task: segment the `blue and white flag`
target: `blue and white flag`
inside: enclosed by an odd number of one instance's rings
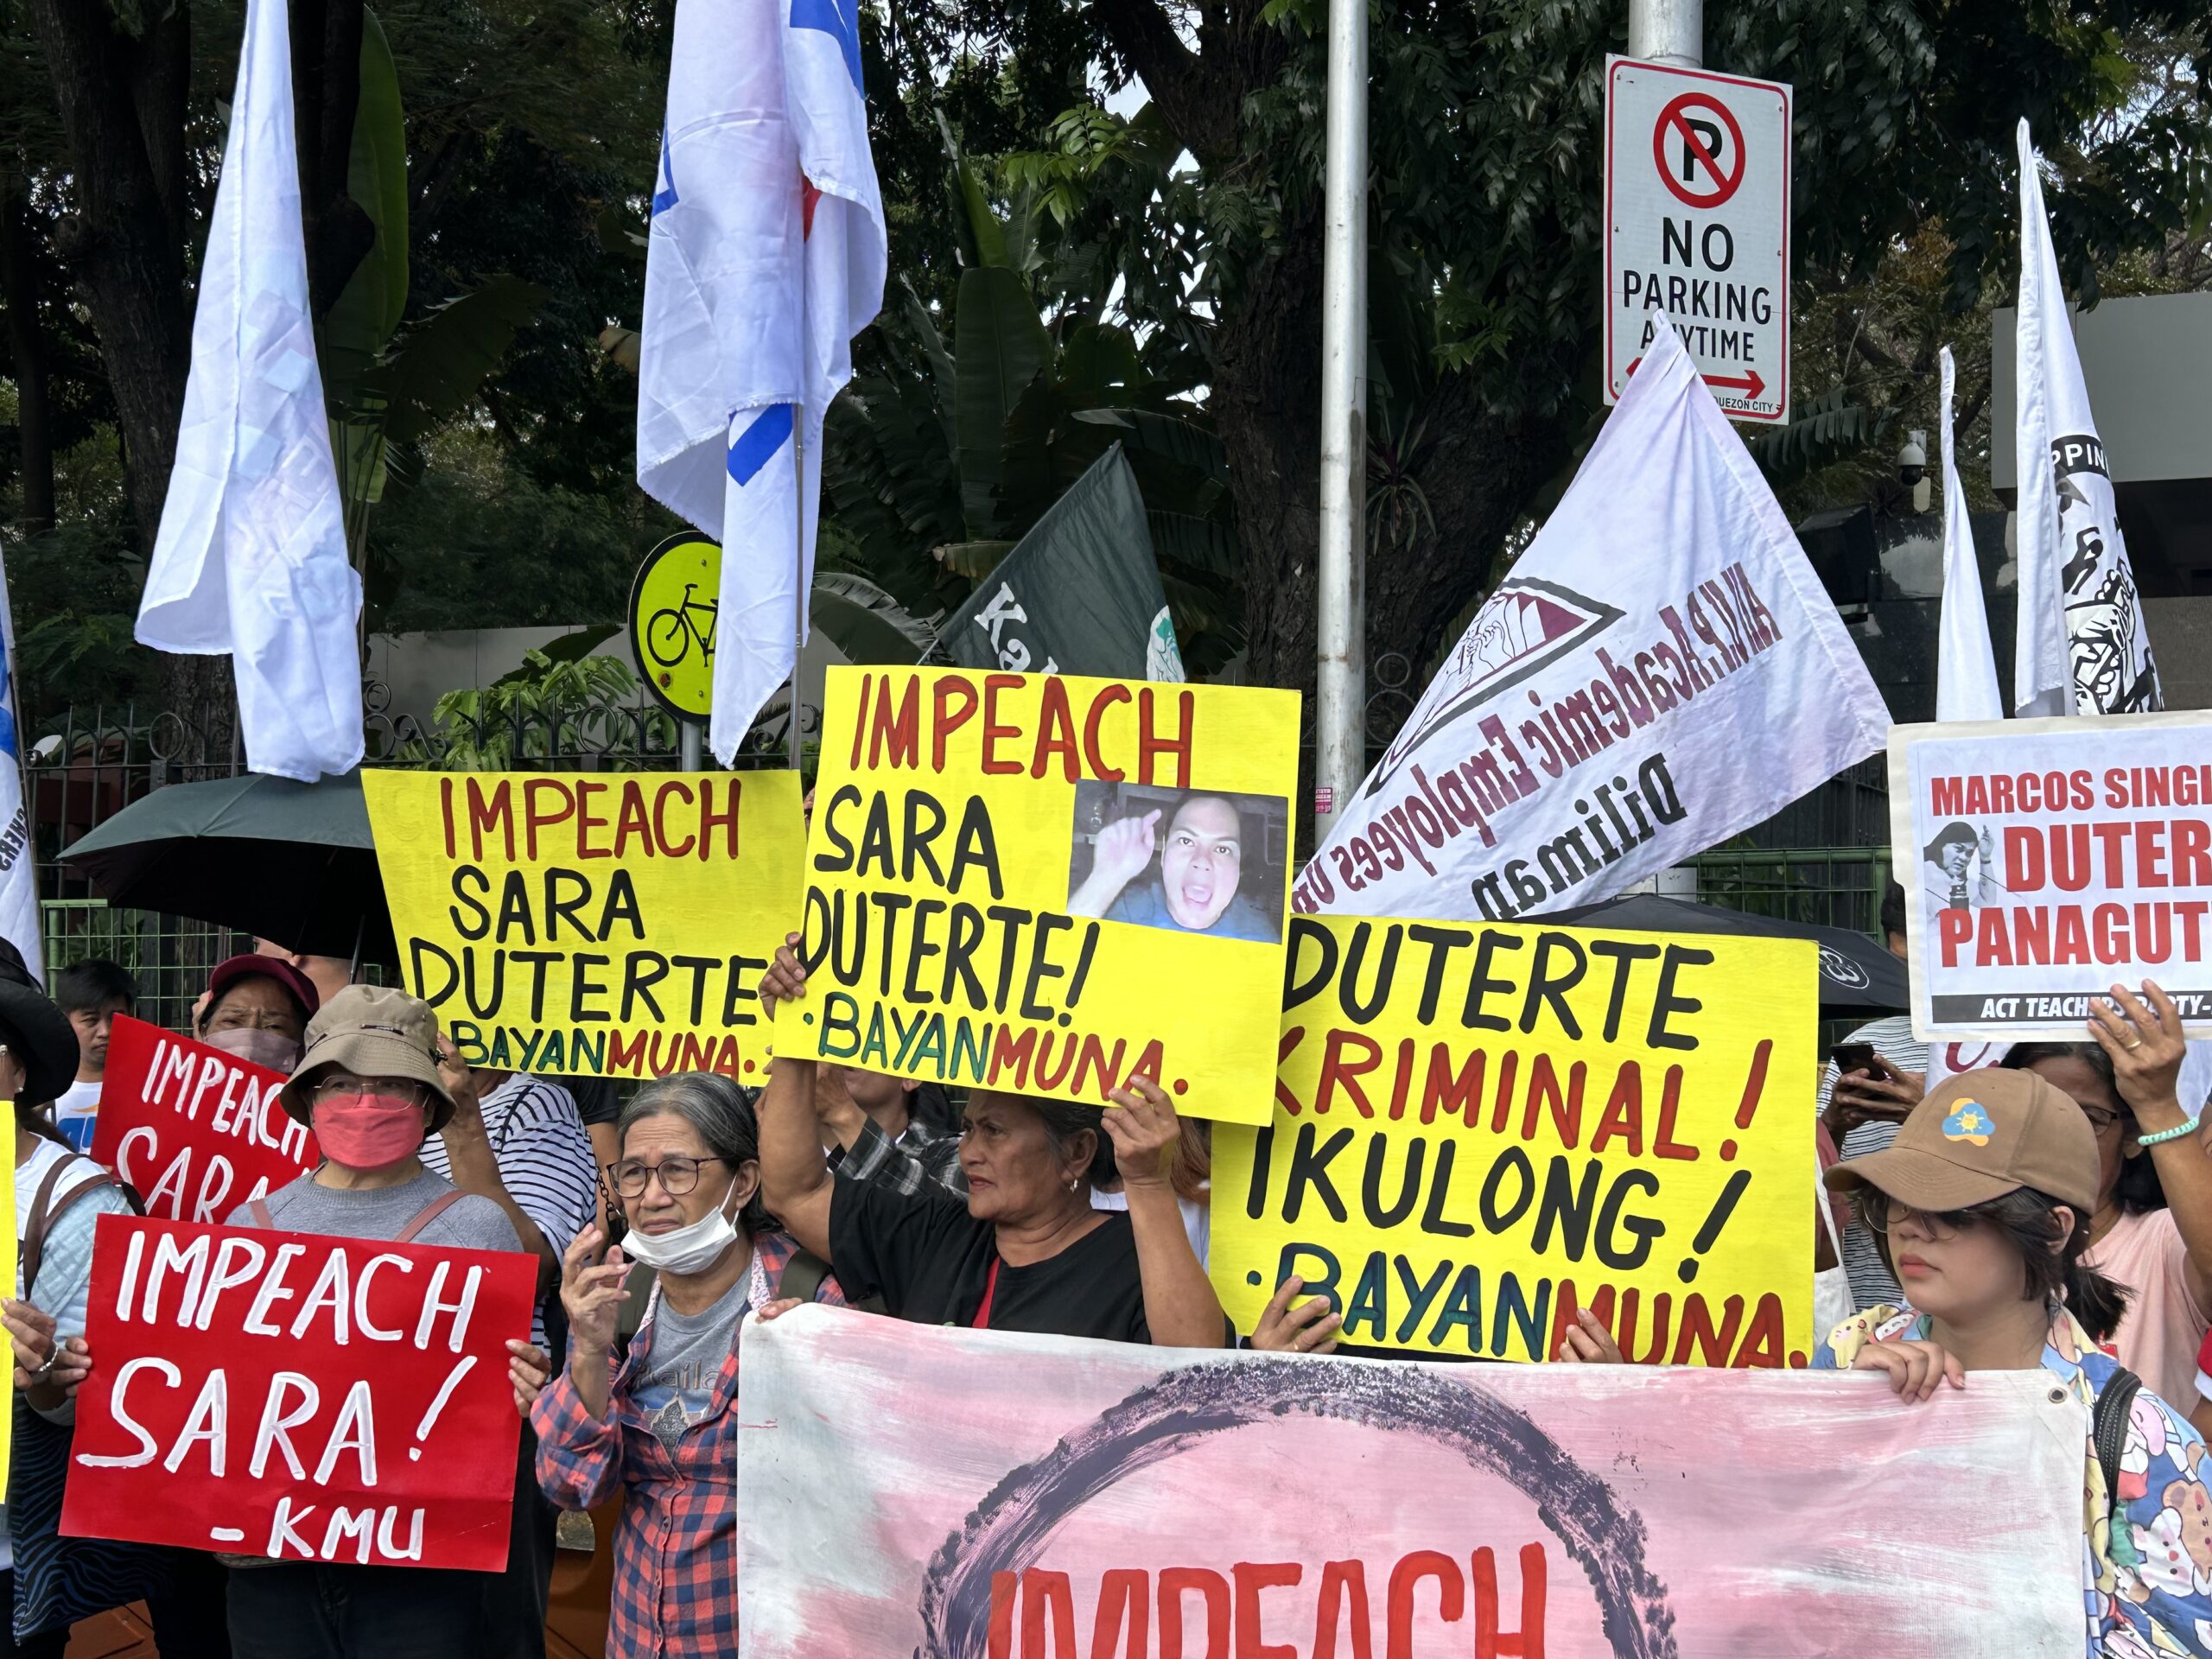
[[[867,134],[855,0],[682,0],[677,11],[661,163],[653,194],[640,365],[637,477],[642,488],[723,544],[709,747],[727,764],[771,692],[791,674],[804,624],[801,598],[811,587],[823,416],[851,374],[850,340],[879,311],[888,261],[883,214]]]
[[[1948,346],[1941,351],[1941,461],[1944,518],[1943,585],[1940,614],[1936,718],[1940,721],[1993,720],[2004,717],[1983,591],[1966,495],[1955,464],[1953,423],[1955,362]]]
[[[172,476],[136,627],[138,641],[162,652],[232,656],[246,760],[253,771],[306,781],[357,766],[365,749],[358,620],[361,585],[351,565],[313,334],[299,195],[287,12],[281,0],[251,0],[194,324],[191,366]]]
[[[16,645],[3,560],[0,557],[0,934],[16,947],[31,974],[42,984],[44,964],[35,872],[22,772],[22,754],[16,672]]]

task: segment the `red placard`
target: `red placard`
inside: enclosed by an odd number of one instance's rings
[[[66,1535],[124,1540],[301,1560],[499,1570],[506,1563],[520,1426],[507,1378],[506,1340],[529,1338],[536,1273],[531,1255],[191,1224],[110,1215],[98,1222],[86,1335],[94,1370],[81,1389],[60,1529]]]
[[[223,1223],[239,1206],[315,1168],[319,1155],[310,1131],[288,1116],[276,1098],[285,1076],[126,1015],[114,1020],[91,1155],[137,1190],[152,1217],[184,1221]]]

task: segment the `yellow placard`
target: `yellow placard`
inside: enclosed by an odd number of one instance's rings
[[[362,775],[372,827],[407,986],[431,1004],[467,1059],[490,1069],[639,1077],[701,1069],[759,1082],[770,1052],[770,1026],[759,1007],[758,982],[776,947],[796,925],[803,831],[798,775],[791,772],[606,774],[446,773],[368,770]]]
[[[1298,696],[1281,690],[950,670],[833,668],[828,674],[821,758],[806,859],[805,931],[809,995],[777,1012],[780,1050],[960,1086],[1098,1103],[1135,1073],[1154,1077],[1185,1114],[1263,1123],[1274,1070],[1291,848],[1288,799],[1296,779]]]
[[[0,1195],[0,1236],[4,1236],[4,1243],[0,1245],[0,1283],[16,1288],[18,1271],[18,1227],[13,1181],[5,1184],[5,1195]],[[0,1423],[0,1492],[6,1490],[12,1455],[12,1411]],[[20,1287],[20,1294],[28,1300],[33,1287]],[[60,1337],[66,1338],[69,1332],[62,1331]]]
[[[1210,1268],[1226,1311],[1249,1332],[1280,1281],[1294,1274],[1335,1301],[1348,1345],[1527,1361],[1554,1354],[1577,1307],[1591,1308],[1638,1362],[1776,1366],[1807,1364],[1810,1348],[1817,949],[1810,941],[1299,916],[1292,931],[1274,1114],[1265,1129],[1215,1129]]]

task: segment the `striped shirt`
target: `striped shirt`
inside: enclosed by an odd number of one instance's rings
[[[1905,1298],[1878,1251],[1873,1237],[1853,1211],[1843,1230],[1843,1264],[1852,1288],[1855,1311],[1884,1304],[1903,1305]],[[1910,1017],[1898,1015],[1872,1021],[1849,1033],[1846,1043],[1870,1043],[1882,1058],[1904,1071],[1925,1072],[1928,1060],[1927,1046],[1913,1039]],[[1877,1120],[1861,1123],[1846,1136],[1838,1150],[1846,1160],[1865,1156],[1887,1147],[1894,1140],[1901,1125],[1896,1121]],[[1824,1065],[1816,1096],[1816,1115],[1826,1113],[1840,1072],[1832,1061]]]
[[[571,1093],[559,1084],[527,1074],[516,1072],[480,1097],[480,1110],[503,1185],[519,1207],[538,1228],[556,1259],[597,1213],[596,1160]],[[433,1135],[419,1153],[425,1167],[450,1180],[451,1170],[442,1136]],[[542,1346],[546,1339],[541,1311],[533,1314],[533,1340]]]

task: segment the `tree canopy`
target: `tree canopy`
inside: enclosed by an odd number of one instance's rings
[[[893,288],[833,432],[823,563],[868,575],[918,613],[954,601],[1107,435],[1128,442],[1136,414],[1166,423],[1145,487],[1178,620],[1262,683],[1311,686],[1317,537],[1324,0],[933,0],[862,9],[863,62],[892,242]],[[361,459],[362,549],[376,627],[613,620],[638,557],[673,525],[631,482],[635,377],[623,359],[642,302],[644,211],[657,149],[672,0],[294,0],[291,8],[310,259],[326,343],[372,283],[388,317],[365,406],[382,425]],[[2014,122],[2034,123],[2066,282],[2078,297],[2206,283],[2212,41],[2191,0],[2009,6],[1970,0],[1777,0],[1707,13],[1707,64],[1794,83],[1797,433],[1760,451],[1794,508],[1857,497],[1884,470],[1902,420],[1930,425],[1936,345],[1960,346],[1967,409],[1986,401],[1987,307],[2010,292],[2015,241]],[[1604,57],[1625,45],[1619,0],[1379,0],[1372,15],[1369,646],[1430,660],[1560,489],[1599,423],[1600,105]],[[33,708],[154,689],[156,672],[129,634],[181,407],[190,309],[242,16],[239,0],[0,0],[0,131],[10,156],[0,237],[9,374],[0,400],[0,491]],[[1035,348],[983,396],[951,378],[984,308]],[[428,383],[404,355],[474,321],[479,372]]]

